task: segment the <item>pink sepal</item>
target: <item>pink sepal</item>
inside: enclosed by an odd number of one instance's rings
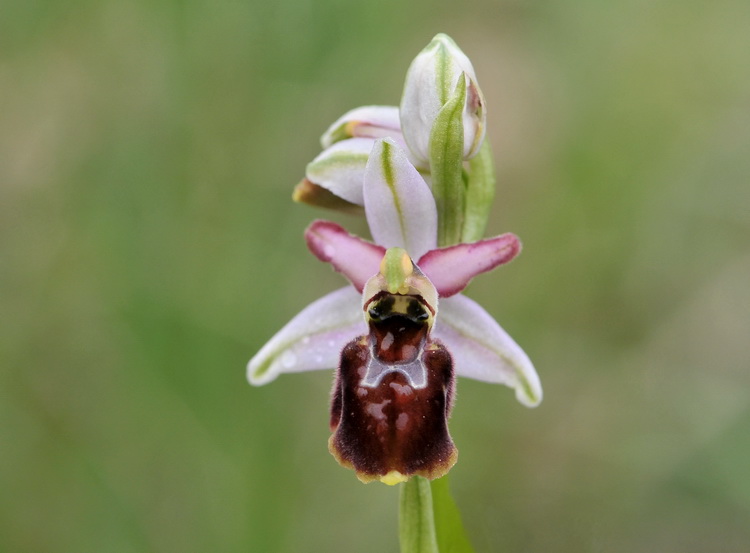
[[[328,221],[316,220],[305,230],[305,238],[309,249],[320,260],[332,264],[335,270],[343,274],[354,286],[361,293],[367,280],[378,273],[381,261],[385,253],[385,248],[376,245],[350,234],[338,224]]]
[[[462,291],[468,284],[472,278],[510,261],[520,252],[521,246],[519,239],[513,233],[507,233],[500,236],[472,243],[464,243],[449,247],[431,250],[421,257],[417,263],[421,270],[426,274],[437,289],[441,297],[449,297]]]

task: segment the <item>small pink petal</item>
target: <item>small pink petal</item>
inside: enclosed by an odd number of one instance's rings
[[[305,232],[305,238],[309,249],[320,260],[332,264],[335,270],[343,274],[354,286],[361,293],[366,282],[379,271],[380,263],[385,253],[385,248],[366,241],[349,233],[339,225],[330,221],[317,220],[312,223]]]
[[[417,264],[436,287],[441,297],[448,297],[456,294],[463,290],[474,276],[489,271],[502,264],[509,262],[520,252],[521,246],[519,239],[513,233],[507,233],[500,236],[468,244],[464,243],[449,247],[431,250],[421,257]]]

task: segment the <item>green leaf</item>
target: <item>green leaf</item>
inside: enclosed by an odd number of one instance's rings
[[[427,479],[415,476],[401,486],[399,513],[399,533],[401,553],[439,553],[435,530],[435,523],[433,513],[433,504],[430,483]]]
[[[463,144],[464,140],[463,113],[466,97],[466,78],[462,75],[459,79],[453,95],[438,113],[430,134],[430,169],[432,180],[432,189],[438,212],[438,245],[442,247],[459,243],[461,241],[463,224],[465,187],[462,177],[463,167]]]
[[[470,162],[470,169],[466,194],[466,201],[462,237],[462,242],[472,242],[483,239],[492,203],[495,195],[495,176],[491,148],[486,137],[484,142],[476,156]]]
[[[450,493],[448,477],[446,476],[431,482],[431,487],[437,542],[440,553],[474,553],[474,550],[464,530],[459,511]]]

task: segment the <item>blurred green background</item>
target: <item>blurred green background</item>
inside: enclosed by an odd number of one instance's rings
[[[301,232],[313,217],[330,217],[363,234],[365,222],[290,203],[291,189],[319,148],[318,135],[344,111],[363,104],[397,104],[408,63],[437,31],[448,32],[472,59],[486,98],[500,186],[488,233],[515,232],[524,240],[524,254],[512,264],[475,281],[468,292],[493,314],[535,360],[546,398],[534,411],[520,406],[509,389],[462,380],[450,429],[462,455],[450,482],[476,548],[481,552],[745,552],[750,542],[750,37],[750,4],[745,0],[471,1],[465,2],[310,0],[246,1],[1,1],[0,11],[0,550],[11,552],[396,552],[396,488],[361,484],[333,461],[326,449],[329,371],[283,377],[261,389],[245,383],[245,363],[267,339],[302,307],[344,282],[306,251]]]

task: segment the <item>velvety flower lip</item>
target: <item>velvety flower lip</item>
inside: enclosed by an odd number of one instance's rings
[[[394,247],[386,251],[377,274],[366,282],[362,301],[370,334],[353,339],[343,348],[332,393],[329,450],[341,465],[353,469],[362,482],[377,480],[392,485],[417,475],[433,479],[444,475],[456,463],[457,451],[449,434],[447,422],[451,412],[455,377],[452,357],[443,344],[431,336],[438,311],[438,295],[433,285],[402,248]]]
[[[386,373],[376,387],[364,386],[358,376],[372,360],[372,352],[366,337],[347,343],[343,350],[332,393],[329,450],[341,465],[353,469],[360,480],[366,482],[377,480],[390,485],[405,481],[412,476],[417,475],[432,479],[442,477],[455,464],[458,454],[448,430],[447,422],[453,402],[454,377],[450,352],[440,342],[429,340],[420,356],[420,364],[427,372],[427,384],[422,387],[413,387],[397,372]]]

